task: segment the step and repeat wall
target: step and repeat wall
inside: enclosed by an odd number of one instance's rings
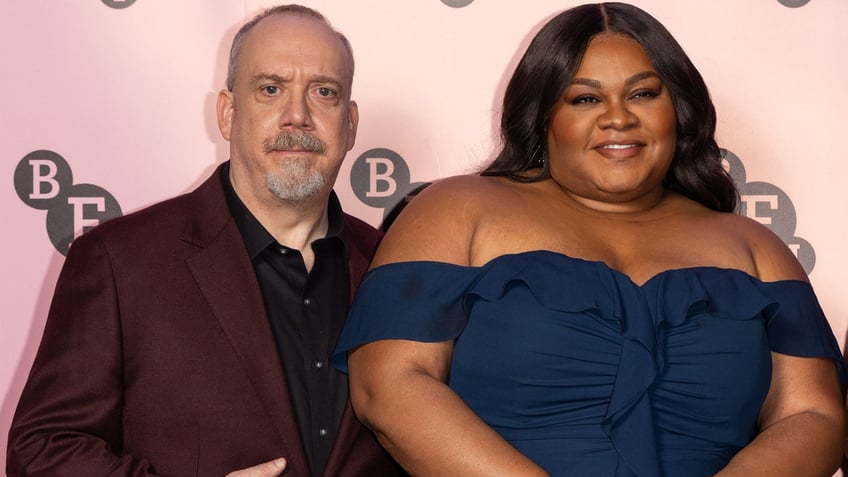
[[[39,342],[53,289],[69,243],[78,235],[105,220],[195,188],[229,153],[217,129],[214,106],[217,91],[223,87],[230,39],[242,22],[273,2],[254,0],[5,0],[0,7],[0,44],[2,60],[0,122],[0,173],[7,184],[0,189],[3,215],[0,308],[0,469],[4,468],[8,426]],[[718,114],[718,139],[742,194],[741,211],[771,227],[794,251],[808,273],[840,343],[844,346],[848,324],[848,268],[845,181],[848,176],[846,153],[839,148],[846,134],[845,110],[848,105],[848,2],[841,0],[633,0],[664,23],[689,54],[710,87]],[[361,118],[356,145],[343,166],[336,188],[346,210],[377,226],[411,190],[439,178],[472,171],[490,159],[496,144],[501,96],[512,70],[535,32],[554,14],[582,2],[567,0],[496,1],[492,0],[305,0],[301,3],[319,10],[352,41],[356,58],[355,94]]]

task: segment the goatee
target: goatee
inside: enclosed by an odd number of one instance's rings
[[[265,179],[267,188],[282,200],[297,204],[318,194],[326,184],[326,178],[319,172],[311,169],[311,158],[304,156],[298,156],[281,162],[280,167],[280,172],[266,175]],[[321,140],[309,133],[301,130],[294,130],[280,133],[275,140],[264,145],[265,152],[280,151],[297,151],[322,153],[327,149]]]

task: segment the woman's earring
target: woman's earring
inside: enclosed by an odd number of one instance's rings
[[[535,166],[543,167],[545,163],[545,155],[542,151],[541,144],[538,144],[534,151],[533,156],[535,158],[534,162]]]

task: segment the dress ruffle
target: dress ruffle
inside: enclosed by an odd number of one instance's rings
[[[526,289],[541,307],[562,312],[564,319],[596,320],[598,329],[614,330],[620,339],[620,353],[609,400],[600,425],[620,458],[615,477],[653,477],[666,475],[659,441],[653,390],[661,386],[669,353],[669,333],[723,320],[750,321],[756,327],[764,328],[771,351],[798,356],[823,356],[836,361],[843,376],[840,350],[809,284],[799,281],[763,282],[740,271],[705,267],[670,270],[656,275],[641,286],[602,263],[580,260],[544,250],[499,257],[481,267],[467,267],[435,262],[406,262],[381,266],[369,272],[361,286],[337,348],[336,365],[346,371],[346,351],[365,343],[385,339],[405,339],[429,342],[455,340],[461,336],[470,319],[479,319],[471,313],[477,302],[500,303],[515,287]],[[740,447],[749,436],[746,431],[715,438],[722,444]],[[770,365],[760,372],[760,394],[751,397],[761,405],[770,379]],[[706,413],[695,418],[707,421],[715,419]],[[713,335],[721,332],[721,327],[714,327]]]

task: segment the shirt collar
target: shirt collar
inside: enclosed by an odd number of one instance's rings
[[[229,177],[229,162],[221,170],[221,177],[228,206],[242,237],[249,256],[252,260],[267,247],[272,245],[279,246],[275,239],[255,217],[236,194]],[[328,215],[328,229],[326,237],[315,241],[318,242],[329,239],[336,239],[341,240],[344,229],[344,223],[343,214],[339,200],[335,192],[331,191],[328,201],[327,211]]]

